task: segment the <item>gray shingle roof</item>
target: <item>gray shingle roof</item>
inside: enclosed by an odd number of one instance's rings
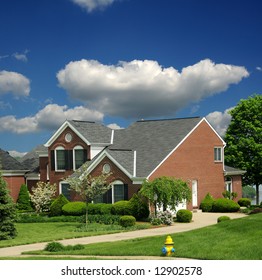
[[[112,129],[103,125],[103,124],[92,122],[87,121],[83,121],[71,120],[72,121],[68,121],[81,135],[91,143],[103,143],[108,144],[112,141],[111,140]]]
[[[186,136],[200,121],[202,118],[197,117],[195,118],[171,119],[167,120],[139,121],[134,123],[126,129],[115,131],[114,140],[114,144],[107,148],[110,152],[114,149],[114,154],[118,149],[117,160],[120,162],[125,162],[128,171],[132,174],[133,172],[133,152],[128,154],[130,154],[129,158],[126,158],[126,154],[120,150],[128,149],[133,151],[137,151],[137,159],[136,164],[137,168],[136,173],[137,177],[147,177],[163,160]]]
[[[1,149],[0,150],[0,170],[7,171],[25,171],[26,169],[23,165],[14,158],[11,156],[10,156],[8,152]]]

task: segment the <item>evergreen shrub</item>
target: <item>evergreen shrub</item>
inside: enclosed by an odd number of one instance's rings
[[[119,222],[119,224],[123,227],[130,227],[135,225],[136,221],[135,217],[130,215],[123,215],[125,216],[121,216]]]
[[[111,214],[112,204],[100,203],[93,204],[95,203],[89,203],[88,206],[88,214],[99,215],[107,214]]]
[[[240,208],[239,204],[236,202],[232,200],[224,198],[219,198],[214,201],[212,209],[213,212],[237,212]]]
[[[230,217],[226,216],[220,216],[219,218],[218,216],[217,223],[219,223],[225,221],[230,220]]]
[[[62,215],[63,211],[62,212],[62,208],[65,204],[69,203],[68,199],[62,194],[60,194],[52,203],[50,207],[49,217],[50,216],[58,216]]]
[[[131,205],[132,210],[132,214],[136,219],[137,220],[141,221],[146,220],[149,216],[150,212],[148,203],[145,197],[144,197],[140,194],[134,194],[130,200],[129,201]]]
[[[113,204],[111,211],[112,214],[115,215],[132,215],[132,206],[130,202],[131,201],[121,200],[123,201],[119,201]]]
[[[213,207],[214,198],[209,194],[211,193],[207,193],[207,195],[205,197],[202,201],[200,205],[200,209],[202,209],[202,212],[211,212],[212,210],[212,205]]]
[[[30,211],[34,210],[33,209],[31,205],[31,202],[27,185],[23,184],[22,184],[20,188],[16,205],[18,210]]]
[[[86,212],[86,203],[84,202],[76,201],[74,202],[69,202],[62,207],[62,210],[63,214],[71,216],[80,216],[85,214]]]
[[[177,221],[178,222],[187,223],[191,222],[192,218],[192,212],[186,209],[180,209],[182,210],[178,210],[176,215]]]
[[[242,198],[238,200],[238,204],[242,207],[250,207],[251,203],[251,199],[247,198]]]

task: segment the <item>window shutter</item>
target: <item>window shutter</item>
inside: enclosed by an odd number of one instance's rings
[[[52,171],[55,170],[55,153],[54,155],[55,151],[53,150],[51,150],[51,169]]]
[[[65,170],[72,170],[73,168],[73,151],[71,150],[65,150]]]
[[[84,163],[86,162],[88,157],[87,156],[87,149],[84,149],[83,159]]]
[[[112,203],[112,188],[108,190],[103,196],[103,203],[113,204]]]
[[[124,200],[128,200],[128,184],[124,184]]]

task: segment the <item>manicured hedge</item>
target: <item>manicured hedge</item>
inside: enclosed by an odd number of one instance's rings
[[[124,200],[120,201],[119,201],[113,204],[111,212],[114,215],[131,215],[133,214],[132,210],[132,206],[130,202],[131,201],[127,201]]]
[[[94,203],[89,203],[88,206],[88,213],[91,214],[96,215],[111,214],[111,210],[113,205],[111,204],[100,203],[92,204]]]
[[[210,194],[209,192],[202,201],[200,205],[200,209],[202,209],[202,212],[210,212],[212,211],[212,207],[214,202],[214,199]]]
[[[230,217],[226,216],[220,216],[219,218],[218,216],[217,222],[220,223],[220,222],[230,220]]]
[[[62,210],[64,215],[75,216],[80,216],[85,214],[86,212],[86,203],[84,202],[77,201],[75,202],[70,202],[66,204],[62,207]]]
[[[238,204],[242,207],[250,207],[251,203],[251,200],[248,198],[242,198],[238,200]]]
[[[187,223],[191,222],[192,218],[192,212],[188,210],[184,209],[180,209],[182,210],[177,211],[176,218],[177,218],[177,222]]]
[[[214,201],[212,209],[213,212],[237,212],[240,208],[239,204],[232,200],[225,198],[219,198]]]
[[[135,217],[130,215],[124,215],[126,216],[121,216],[119,222],[119,224],[123,227],[130,227],[135,225],[136,221]]]

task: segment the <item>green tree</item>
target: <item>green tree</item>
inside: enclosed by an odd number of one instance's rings
[[[0,240],[4,240],[14,238],[17,234],[17,233],[14,222],[15,222],[16,213],[16,209],[15,205],[12,200],[11,196],[10,196],[5,182],[1,174],[0,175]]]
[[[191,191],[187,183],[182,180],[171,177],[167,177],[163,176],[164,177],[157,178],[152,181],[145,181],[142,185],[140,192],[141,194],[149,199],[150,203],[158,207],[163,207],[164,211],[168,207],[175,210],[179,203],[182,203],[184,200],[189,201],[191,200]]]
[[[22,184],[20,188],[20,190],[17,201],[17,208],[20,210],[32,211],[33,210],[31,204],[31,202],[27,185],[26,184]]]
[[[262,95],[256,94],[245,100],[240,100],[236,107],[230,111],[232,118],[229,126],[226,132],[225,139],[227,145],[225,151],[225,160],[226,164],[245,170],[246,172],[243,178],[244,185],[256,185],[256,201],[259,205],[259,186],[262,182],[262,168],[261,170],[262,162]]]
[[[66,180],[69,184],[71,189],[77,193],[86,203],[86,227],[88,223],[88,203],[92,202],[94,199],[103,194],[108,190],[112,187],[111,186],[107,184],[107,178],[112,174],[110,173],[102,173],[101,175],[97,176],[93,176],[82,171],[87,168],[88,164],[89,163],[85,163],[81,168],[76,171],[74,175],[67,178]]]

